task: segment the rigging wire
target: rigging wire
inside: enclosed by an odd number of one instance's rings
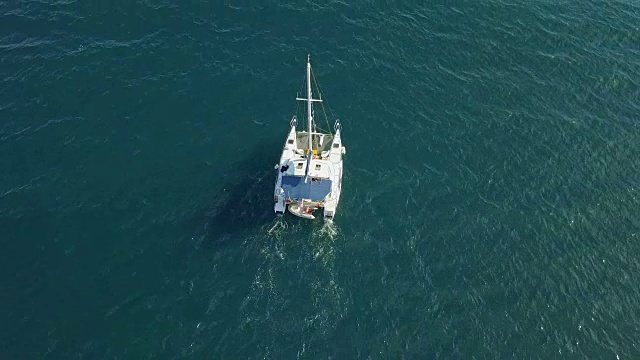
[[[330,130],[331,128],[325,108],[324,100],[320,103],[323,114],[324,114],[325,120],[325,121],[329,130],[324,130],[333,135],[333,132]],[[311,71],[311,75],[313,79],[313,83],[315,83],[319,98],[321,101],[323,98],[322,93],[320,90],[319,84],[317,80],[313,71]],[[335,117],[332,112],[328,105],[326,105],[326,109],[328,109],[330,114]]]
[[[295,102],[296,104],[294,113],[296,117],[297,118],[299,119],[300,103],[300,101],[296,100]],[[306,75],[305,78],[302,82],[299,92],[296,93],[296,97],[299,97],[300,92],[304,91],[305,86],[306,82]]]

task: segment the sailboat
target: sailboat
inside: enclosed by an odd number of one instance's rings
[[[308,55],[306,71],[306,98],[297,97],[296,101],[306,101],[307,113],[306,129],[298,129],[298,122],[295,114],[290,123],[290,129],[286,138],[279,163],[274,166],[277,172],[274,194],[274,210],[277,215],[283,215],[287,209],[293,215],[307,219],[316,219],[316,213],[321,212],[325,221],[332,221],[335,217],[341,193],[343,166],[343,160],[346,150],[341,140],[341,130],[340,121],[336,119],[334,125],[334,133],[320,129],[315,124],[313,103],[322,103],[322,99],[313,98],[310,56]]]

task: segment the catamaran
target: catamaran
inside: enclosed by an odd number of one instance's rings
[[[322,210],[324,221],[332,221],[335,216],[341,192],[343,165],[343,155],[347,152],[341,141],[341,132],[340,121],[336,118],[334,126],[335,133],[323,130],[316,126],[313,107],[314,102],[322,103],[322,98],[314,99],[312,92],[312,76],[310,59],[308,55],[306,74],[306,98],[297,97],[296,100],[306,102],[307,112],[307,127],[303,130],[297,130],[297,118],[294,114],[290,124],[290,129],[283,148],[279,163],[274,166],[277,172],[274,194],[274,210],[277,215],[283,215],[287,207],[290,213],[299,217],[309,219],[315,219],[314,212]]]

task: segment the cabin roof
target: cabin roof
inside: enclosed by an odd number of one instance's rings
[[[328,179],[317,178],[309,177],[308,181],[305,183],[305,176],[282,176],[281,186],[284,191],[284,197],[296,200],[307,199],[305,200],[319,201],[323,201],[327,195],[331,192],[332,181]]]

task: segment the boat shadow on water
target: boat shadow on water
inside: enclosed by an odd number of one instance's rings
[[[272,222],[275,217],[273,207],[273,183],[275,179],[274,165],[277,161],[279,144],[266,144],[249,152],[249,156],[233,164],[224,174],[225,182],[221,188],[215,189],[216,193],[212,194],[211,205],[205,210],[204,247],[217,247],[238,238],[239,235],[252,233]]]

